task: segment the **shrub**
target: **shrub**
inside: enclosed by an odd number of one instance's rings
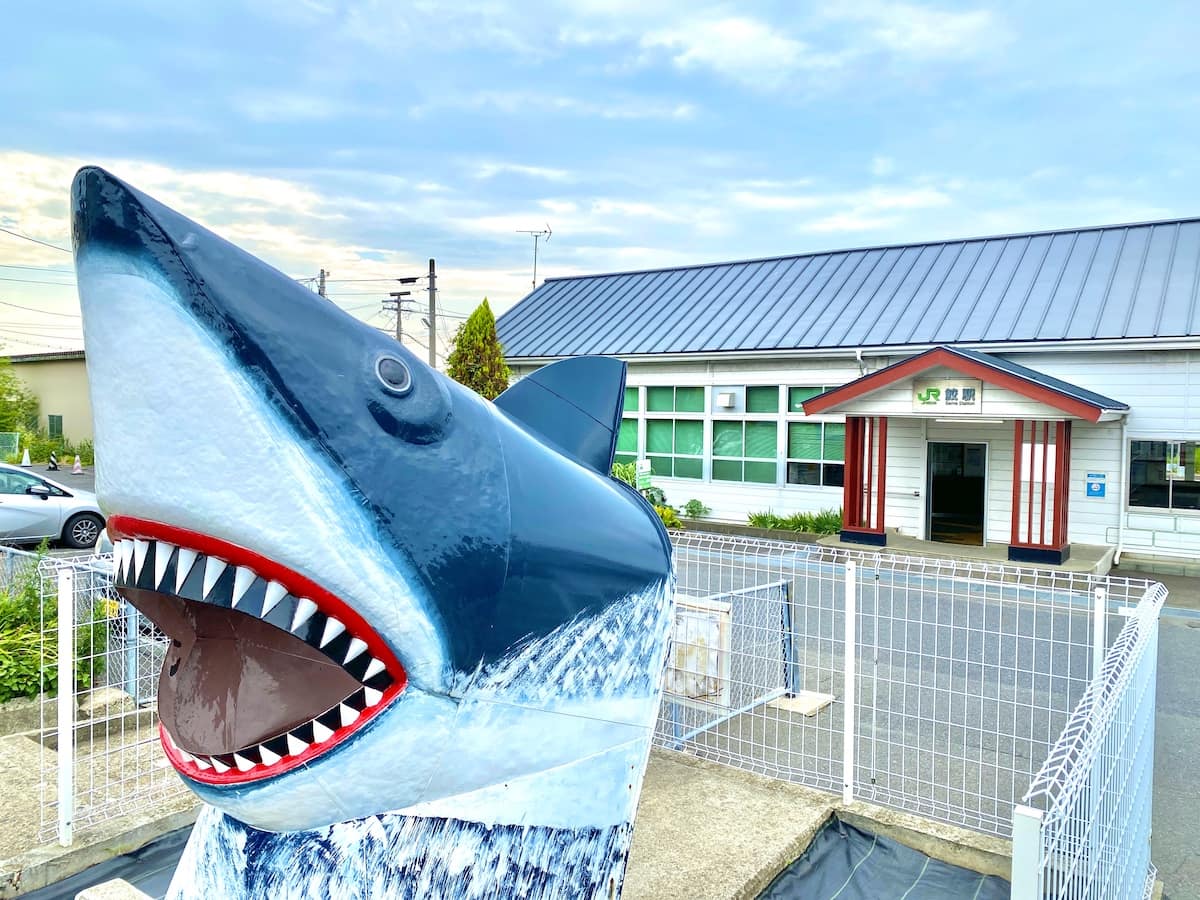
[[[698,518],[706,515],[711,512],[711,509],[698,499],[690,499],[683,505],[683,515],[688,518]]]
[[[675,529],[683,529],[684,526],[676,510],[672,506],[659,505],[655,505],[655,510],[666,528]]]
[[[21,431],[20,441],[17,453],[6,457],[4,461],[14,464],[20,463],[25,448],[29,450],[32,463],[46,463],[52,450],[57,453],[59,464],[70,466],[76,453],[80,456],[82,465],[94,466],[94,447],[91,440],[81,440],[77,446],[64,438],[52,438],[43,430],[26,430]]]
[[[628,463],[624,463],[614,462],[611,471],[612,476],[625,483],[636,488],[636,464],[632,462]]]
[[[33,564],[23,570],[0,596],[0,702],[19,697],[33,697],[42,692],[57,693],[57,605],[52,600],[47,602],[43,612],[38,567]],[[99,601],[93,611],[90,623],[76,629],[76,687],[92,687],[92,677],[103,673],[107,646],[108,622],[104,603]],[[38,553],[39,562],[47,549],[44,543]]]
[[[835,534],[841,530],[842,522],[842,509],[826,509],[816,513],[800,512],[781,517],[771,511],[750,513],[747,520],[751,526],[770,529],[776,529],[824,535]]]

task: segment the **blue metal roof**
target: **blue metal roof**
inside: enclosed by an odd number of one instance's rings
[[[497,330],[510,359],[602,354],[708,353],[730,351],[922,346],[946,344],[1200,336],[1200,218],[1168,221],[840,251],[635,272],[549,279],[498,319]]]

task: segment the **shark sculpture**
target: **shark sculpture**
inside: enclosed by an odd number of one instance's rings
[[[98,449],[97,491],[114,539],[117,589],[171,638],[157,694],[164,751],[183,779],[206,803],[174,877],[171,897],[615,897],[619,892],[658,702],[674,596],[670,543],[655,513],[636,491],[609,477],[622,403],[625,365],[605,358],[575,358],[538,370],[490,403],[431,369],[401,346],[259,260],[98,168],[84,168],[73,182],[73,236]]]

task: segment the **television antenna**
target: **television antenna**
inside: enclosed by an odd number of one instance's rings
[[[532,288],[536,289],[537,262],[538,244],[539,240],[544,237],[547,242],[552,235],[552,230],[547,222],[546,227],[541,230],[517,230],[517,233],[523,233],[531,235],[534,243],[533,260],[533,271]]]

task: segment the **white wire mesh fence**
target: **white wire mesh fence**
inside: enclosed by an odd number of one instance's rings
[[[45,668],[40,721],[42,803],[38,839],[71,844],[74,830],[119,816],[159,807],[163,801],[186,796],[186,789],[167,762],[159,743],[155,703],[158,675],[167,639],[118,595],[113,587],[111,556],[44,557],[35,567],[29,588],[36,591],[41,607],[41,657]]]
[[[706,758],[1001,836],[1011,834],[1012,813],[1085,691],[1110,636],[1121,621],[1108,610],[1137,602],[1150,583],[966,562],[956,562],[687,532],[674,534],[679,610],[656,741]]]
[[[1022,900],[1099,900],[1150,897],[1156,874],[1150,858],[1158,622],[1167,591],[1159,584],[1147,589],[1105,657],[1100,676],[1091,683],[1014,814],[1013,897]]]

